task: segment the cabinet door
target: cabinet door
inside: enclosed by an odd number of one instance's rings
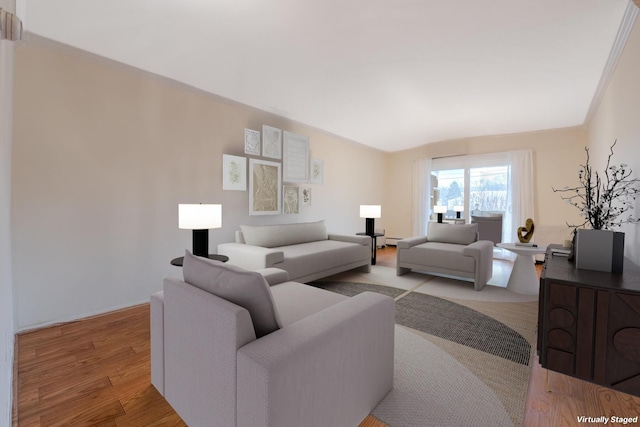
[[[608,332],[607,337],[606,378],[605,384],[613,388],[633,395],[640,396],[640,295],[621,293],[610,293]]]
[[[577,325],[577,287],[553,282],[549,282],[546,291],[545,297],[547,301],[545,313],[544,332],[545,336],[544,343],[544,361],[543,366],[549,369],[571,375],[575,374],[576,329]]]

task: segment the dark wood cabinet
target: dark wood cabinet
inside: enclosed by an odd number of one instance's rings
[[[540,281],[539,317],[538,322],[538,351],[541,365],[545,368],[612,388],[627,393],[640,396],[640,268],[626,258],[623,273],[619,274],[579,269],[565,257],[552,255],[552,245],[547,251]]]

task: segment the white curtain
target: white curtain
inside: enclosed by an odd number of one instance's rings
[[[534,190],[532,150],[528,149],[509,152],[510,177],[509,178],[508,201],[511,208],[510,223],[503,225],[503,236],[505,228],[509,233],[508,240],[502,240],[507,242],[516,241],[518,227],[523,226],[528,218],[534,219]]]
[[[430,195],[433,194],[429,177],[431,176],[431,168],[432,158],[428,158],[418,160],[414,162],[414,192],[413,196],[414,204],[412,223],[413,223],[413,236],[422,236],[426,235],[426,229],[428,218],[431,214],[430,209]]]

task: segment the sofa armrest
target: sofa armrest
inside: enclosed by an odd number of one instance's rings
[[[276,266],[276,265],[284,261],[284,255],[281,250],[239,243],[229,243],[223,243],[218,245],[217,250],[218,254],[229,256],[229,264],[235,265],[252,271]]]
[[[178,279],[166,278],[164,284],[164,396],[188,426],[208,426],[214,418],[221,425],[236,425],[236,398],[237,370],[236,366],[237,350],[256,338],[249,312],[243,308]]]
[[[289,281],[289,273],[283,269],[275,268],[267,268],[263,269],[260,269],[256,271],[261,274],[265,279],[270,286],[271,286]]]
[[[362,293],[285,327],[246,345],[238,350],[237,424],[264,427],[293,427],[309,424],[309,420],[321,420],[324,426],[357,426],[392,388],[394,364],[394,301],[389,297],[373,293]]]
[[[479,240],[463,248],[463,254],[475,258],[476,262],[474,285],[475,290],[481,290],[492,276],[493,258],[493,242],[486,240]]]
[[[400,249],[408,249],[414,246],[424,243],[426,243],[428,240],[426,236],[414,236],[416,237],[411,237],[402,239],[397,242],[397,248]]]
[[[355,243],[360,244],[364,246],[371,246],[371,237],[367,236],[352,235],[332,234],[328,234],[328,239],[331,240],[341,241],[351,243]]]

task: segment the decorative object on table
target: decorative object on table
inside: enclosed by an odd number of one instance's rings
[[[249,164],[249,174],[250,178],[249,185],[249,215],[271,215],[280,213],[281,194],[282,184],[281,186],[280,163],[273,162],[256,159],[250,159]]]
[[[244,150],[245,154],[253,155],[258,156],[260,155],[260,133],[261,132],[249,129],[245,129],[244,138]]]
[[[517,235],[519,242],[525,244],[530,243],[530,241],[533,236],[535,227],[532,218],[527,218],[526,222],[524,227],[519,227],[517,230]]]
[[[309,141],[308,137],[290,132],[284,130],[283,139],[283,182],[306,183],[309,181]]]
[[[375,218],[381,218],[381,205],[360,205],[360,217],[366,219],[366,223],[365,234],[369,236],[374,235],[375,231]]]
[[[223,154],[223,190],[246,191],[246,157]]]
[[[299,187],[294,185],[284,185],[283,190],[283,214],[299,214]]]
[[[434,211],[437,215],[437,221],[438,223],[442,223],[443,221],[443,216],[447,211],[447,207],[443,205],[438,205],[434,206]]]
[[[624,233],[611,231],[610,228],[619,226],[626,223],[638,222],[640,218],[634,218],[632,213],[625,217],[621,216],[634,208],[634,202],[640,193],[640,179],[631,177],[632,171],[626,164],[610,165],[616,140],[611,147],[604,172],[604,176],[594,172],[589,164],[589,149],[585,146],[586,156],[585,165],[581,165],[578,175],[579,179],[579,185],[575,187],[553,188],[554,192],[569,193],[563,199],[580,210],[585,220],[582,224],[566,224],[576,229],[574,249],[577,268],[610,272],[622,272],[624,257]],[[579,228],[589,225],[591,229]]]
[[[459,219],[461,218],[461,212],[465,211],[464,210],[464,206],[454,206],[454,210],[456,213],[456,218]]]
[[[322,185],[324,180],[324,169],[323,160],[314,158],[311,158],[311,164],[310,171],[311,175],[310,179],[310,183]]]
[[[312,195],[311,191],[311,187],[302,187],[301,193],[302,205],[302,206],[306,207],[310,207],[311,205],[311,195]]]
[[[179,204],[178,211],[179,229],[192,229],[193,242],[192,251],[194,255],[208,257],[208,230],[214,228],[221,228],[222,222],[221,204]]]
[[[266,125],[263,125],[263,130],[262,153],[263,157],[278,159],[282,159],[282,133],[281,129],[280,129]]]

